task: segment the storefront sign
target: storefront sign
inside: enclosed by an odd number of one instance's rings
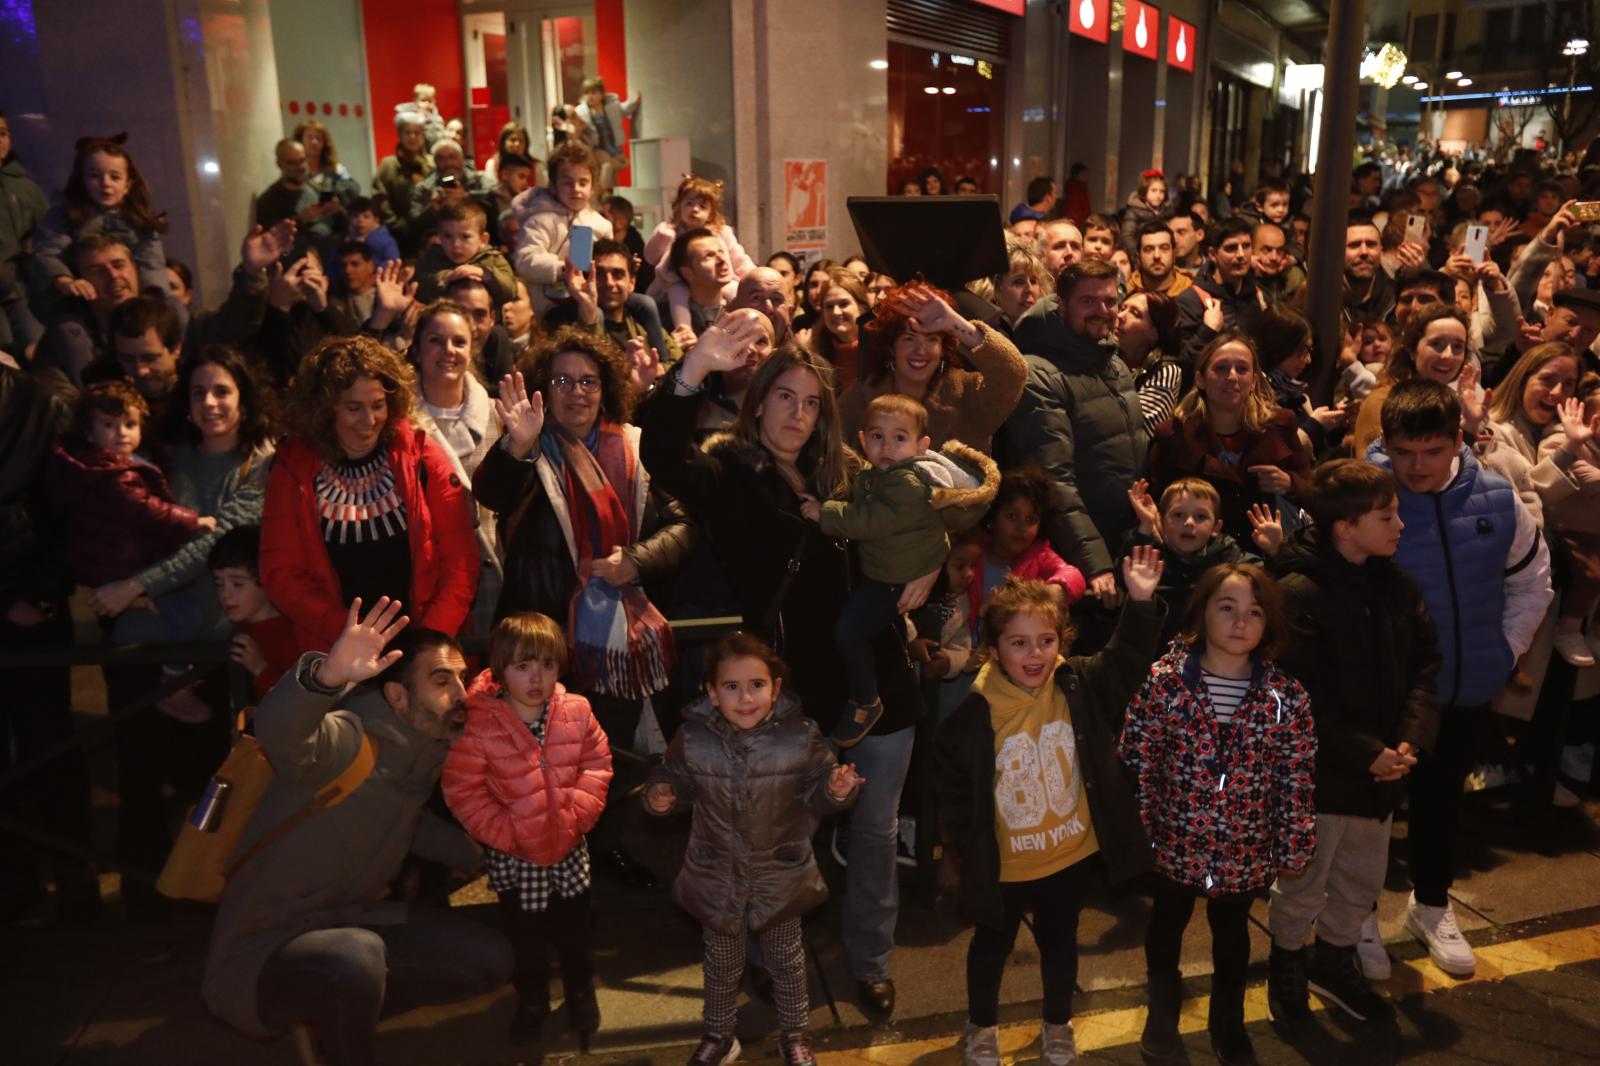
[[[820,251],[827,245],[827,160],[786,160],[784,164],[785,190],[785,249],[791,251]]]
[[[1194,68],[1196,41],[1196,31],[1193,25],[1169,15],[1167,32],[1168,42],[1167,56],[1169,68],[1192,72]]]
[[[1008,14],[1021,17],[1025,15],[1026,0],[974,0],[978,5],[997,9]]]
[[[1124,15],[1123,46],[1126,51],[1153,60],[1157,58],[1158,39],[1160,24],[1160,10],[1139,0],[1127,0]]]
[[[1110,7],[1110,0],[1068,0],[1070,32],[1104,43],[1109,41]]]

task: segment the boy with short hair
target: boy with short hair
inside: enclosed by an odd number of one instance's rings
[[[522,153],[500,153],[496,173],[496,183],[491,192],[493,199],[493,215],[496,220],[502,212],[509,209],[513,201],[533,184],[535,165],[531,157]]]
[[[276,682],[295,664],[302,650],[295,636],[293,622],[274,607],[261,585],[259,577],[260,527],[255,524],[228,529],[213,545],[207,559],[223,614],[234,630],[229,657],[250,675],[254,699],[261,700]]]
[[[859,542],[862,577],[837,620],[835,636],[848,676],[850,705],[835,727],[833,739],[841,747],[852,747],[866,737],[883,713],[870,645],[874,635],[895,625],[899,617],[898,603],[905,583],[943,568],[950,551],[949,532],[976,525],[993,499],[1000,479],[992,459],[953,439],[938,453],[929,451],[926,409],[920,402],[903,394],[889,393],[874,398],[868,405],[857,437],[869,465],[855,480],[850,501],[804,499],[802,514],[818,524],[825,535]]]
[[[1099,259],[1109,261],[1113,253],[1119,245],[1120,226],[1113,218],[1099,214],[1089,215],[1082,229],[1083,243],[1083,255],[1087,258]]]
[[[569,261],[571,229],[573,225],[591,226],[595,241],[613,238],[612,225],[590,206],[599,169],[591,150],[579,140],[569,139],[552,152],[547,161],[549,187],[532,188],[517,197],[512,206],[520,225],[514,260],[517,274],[527,281],[540,318],[557,302],[569,298],[562,284],[564,268]]]
[[[418,289],[415,299],[424,305],[440,298],[449,282],[464,276],[482,282],[498,310],[503,304],[516,298],[515,276],[507,260],[490,241],[487,229],[487,213],[481,204],[470,198],[446,203],[438,209],[437,241],[422,252],[417,265]]]
[[[1168,608],[1162,624],[1162,644],[1176,638],[1192,588],[1202,574],[1214,565],[1239,562],[1260,563],[1259,557],[1243,550],[1232,536],[1221,528],[1221,497],[1214,486],[1202,478],[1186,477],[1171,483],[1163,492],[1158,505],[1148,493],[1148,482],[1140,478],[1127,492],[1138,525],[1129,534],[1120,555],[1127,556],[1136,545],[1158,546],[1165,566],[1156,593]],[[1282,526],[1275,516],[1258,507],[1251,515],[1255,528],[1252,536],[1264,556],[1274,555],[1282,541]]]
[[[1536,524],[1508,480],[1479,466],[1471,448],[1462,443],[1460,400],[1447,386],[1422,379],[1397,384],[1382,405],[1382,436],[1367,453],[1370,461],[1393,471],[1399,486],[1399,512],[1405,526],[1394,559],[1418,585],[1439,633],[1441,665],[1438,675],[1439,725],[1437,742],[1410,774],[1410,871],[1414,889],[1407,911],[1407,928],[1427,945],[1434,963],[1451,975],[1470,976],[1476,959],[1458,928],[1447,893],[1453,882],[1454,843],[1463,783],[1473,761],[1475,737],[1495,694],[1504,686],[1519,658],[1527,651],[1553,597],[1549,555]]]
[[[1314,469],[1308,507],[1315,525],[1296,534],[1296,551],[1283,553],[1276,568],[1293,638],[1278,662],[1298,678],[1309,695],[1318,738],[1315,795],[1317,817],[1315,854],[1301,877],[1279,879],[1272,889],[1269,924],[1273,939],[1269,967],[1269,1003],[1274,1019],[1290,1023],[1309,1019],[1308,990],[1362,1021],[1390,1017],[1393,1009],[1363,978],[1357,950],[1368,937],[1381,953],[1375,908],[1385,880],[1392,816],[1420,752],[1432,749],[1438,722],[1435,684],[1439,666],[1438,638],[1421,591],[1393,559],[1403,531],[1397,482],[1389,472],[1359,460],[1338,458]],[[1314,928],[1315,949],[1306,947]]]
[[[386,226],[382,223],[374,200],[369,197],[357,197],[350,202],[348,213],[350,238],[364,242],[371,251],[375,267],[380,267],[400,258],[397,242]]]

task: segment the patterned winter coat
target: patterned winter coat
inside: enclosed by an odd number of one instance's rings
[[[1222,741],[1200,668],[1199,653],[1176,643],[1153,669],[1129,706],[1120,745],[1121,757],[1133,781],[1142,819],[1155,850],[1157,871],[1174,881],[1213,896],[1256,892],[1272,883],[1280,870],[1299,871],[1311,860],[1315,844],[1315,809],[1312,795],[1317,741],[1308,698],[1300,684],[1269,661],[1256,661],[1250,686],[1235,714],[1229,738]]]
[[[604,807],[612,775],[612,760],[608,741],[584,697],[573,694],[558,684],[549,701],[543,746],[507,701],[500,686],[486,669],[473,682],[468,693],[468,721],[463,735],[454,742],[443,765],[442,788],[448,806],[475,840],[540,866],[552,866],[567,856],[597,821]]]

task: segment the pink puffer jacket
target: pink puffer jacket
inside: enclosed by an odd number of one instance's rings
[[[468,718],[465,732],[452,746],[443,767],[442,788],[447,804],[475,840],[538,865],[553,865],[565,857],[597,821],[604,807],[613,769],[608,741],[584,697],[572,694],[558,684],[548,703],[545,742],[542,746],[503,695],[501,687],[486,669],[474,681],[468,691]]]

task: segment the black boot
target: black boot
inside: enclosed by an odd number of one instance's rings
[[[1153,1066],[1187,1061],[1183,1044],[1178,1032],[1181,1003],[1181,973],[1174,969],[1169,971],[1151,972],[1147,980],[1148,1012],[1140,1043],[1140,1054],[1144,1062]]]
[[[1391,1021],[1394,1016],[1394,1008],[1366,979],[1361,972],[1355,946],[1337,946],[1329,944],[1319,938],[1305,980],[1319,998],[1343,1010],[1358,1021]]]
[[[1245,986],[1242,982],[1223,984],[1213,978],[1208,1024],[1211,1046],[1223,1066],[1256,1066],[1257,1058],[1244,1024],[1243,1009]]]
[[[1273,944],[1269,959],[1268,998],[1269,1017],[1275,1022],[1287,1025],[1299,1025],[1312,1019],[1308,1001],[1307,970],[1309,950],[1303,947],[1293,951],[1283,949]]]
[[[508,1033],[508,1040],[511,1044],[519,1046],[538,1042],[542,1039],[545,1024],[550,1012],[548,1000],[542,1003],[519,1002],[512,1018]],[[542,1049],[538,1054],[542,1060]]]
[[[568,995],[566,1007],[572,1028],[577,1036],[581,1053],[588,1054],[590,1039],[600,1026],[601,1018],[597,998],[593,989],[589,988]]]

